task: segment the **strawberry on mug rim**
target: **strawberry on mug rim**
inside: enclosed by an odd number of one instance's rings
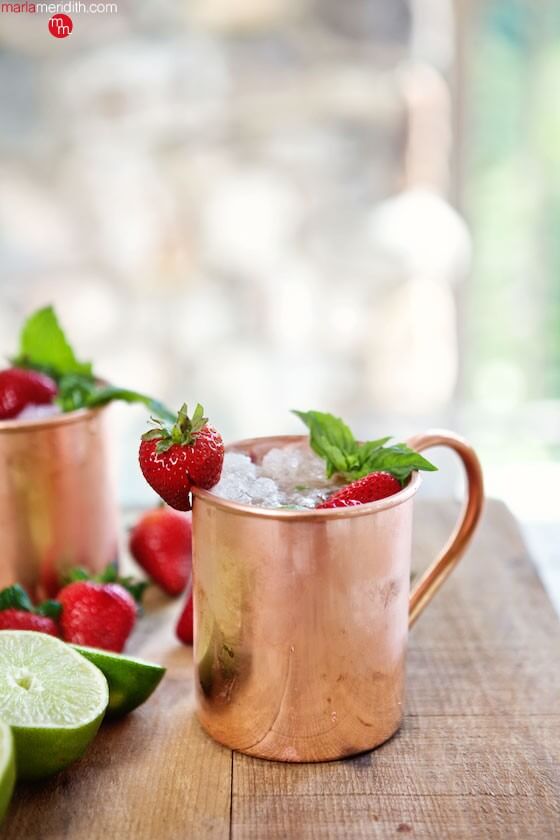
[[[217,483],[220,477],[224,458],[224,447],[222,437],[213,427],[209,426],[201,405],[197,404],[193,416],[189,418],[187,405],[183,404],[178,413],[176,422],[169,428],[164,421],[157,419],[152,420],[155,426],[142,436],[139,451],[139,464],[144,477],[148,483],[169,506],[182,511],[191,510],[190,493],[192,485],[208,490]]]

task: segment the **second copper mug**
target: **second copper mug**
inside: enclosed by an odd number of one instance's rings
[[[209,491],[196,490],[193,508],[195,649],[197,712],[204,729],[216,740],[233,749],[263,758],[295,762],[332,760],[371,749],[388,739],[399,727],[403,714],[405,659],[408,630],[461,557],[476,527],[484,498],[480,463],[468,443],[453,433],[436,431],[414,437],[408,444],[418,451],[445,444],[462,459],[467,474],[467,497],[461,517],[446,547],[409,594],[413,500],[421,480],[416,472],[401,492],[380,501],[355,507],[310,511],[249,507],[217,497]],[[248,454],[258,463],[269,449],[304,440],[292,437],[271,437],[239,442],[228,449]]]
[[[82,566],[92,571],[99,571],[118,558],[118,522],[110,466],[106,408],[85,409],[35,420],[8,420],[0,422],[0,589],[18,581],[37,599],[56,594],[66,572],[73,566]]]

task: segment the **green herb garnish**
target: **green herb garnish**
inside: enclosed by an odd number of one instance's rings
[[[92,408],[104,405],[114,400],[144,404],[152,414],[170,421],[175,421],[175,414],[159,401],[139,392],[105,383],[96,376],[93,370],[92,363],[79,361],[62,328],[52,306],[48,306],[32,314],[25,323],[20,334],[20,343],[18,355],[10,361],[14,366],[30,368],[41,371],[52,377],[58,385],[58,394],[55,401],[65,413],[83,408]]]
[[[380,471],[389,472],[403,484],[414,470],[436,471],[436,467],[421,455],[402,443],[386,446],[391,436],[363,443],[358,442],[349,428],[342,420],[331,414],[314,411],[296,411],[292,412],[301,419],[310,430],[310,445],[314,452],[326,461],[326,478],[331,478],[334,474],[338,474],[348,481],[353,481],[373,472]]]

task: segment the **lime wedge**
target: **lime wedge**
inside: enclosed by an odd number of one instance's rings
[[[14,788],[15,780],[15,765],[13,739],[10,727],[6,724],[0,721],[0,822],[2,821],[8,808]]]
[[[121,717],[136,708],[148,699],[162,679],[166,670],[163,666],[147,662],[138,658],[120,655],[103,650],[73,644],[74,648],[102,671],[106,678],[109,686],[109,703],[107,711],[107,717]]]
[[[50,775],[62,769],[81,756],[95,735],[103,718],[108,702],[108,685],[103,673],[62,641],[49,635],[28,631],[7,631],[0,631],[0,719],[11,726],[15,747],[17,778],[36,779]]]

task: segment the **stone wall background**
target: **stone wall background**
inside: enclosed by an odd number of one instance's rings
[[[227,439],[299,429],[290,407],[329,409],[351,421],[359,434],[409,434],[432,422],[451,423],[459,364],[455,300],[469,268],[470,240],[466,227],[447,199],[454,168],[450,84],[455,58],[452,8],[448,0],[201,0],[154,2],[129,1],[114,15],[75,15],[72,36],[59,42],[48,34],[46,16],[0,15],[0,350],[7,355],[13,348],[21,319],[33,308],[53,301],[81,355],[93,357],[98,371],[112,381],[154,393],[172,405],[200,400]],[[150,498],[135,468],[135,442],[146,420],[141,409],[115,408],[115,451],[119,454],[122,500],[138,501]]]

